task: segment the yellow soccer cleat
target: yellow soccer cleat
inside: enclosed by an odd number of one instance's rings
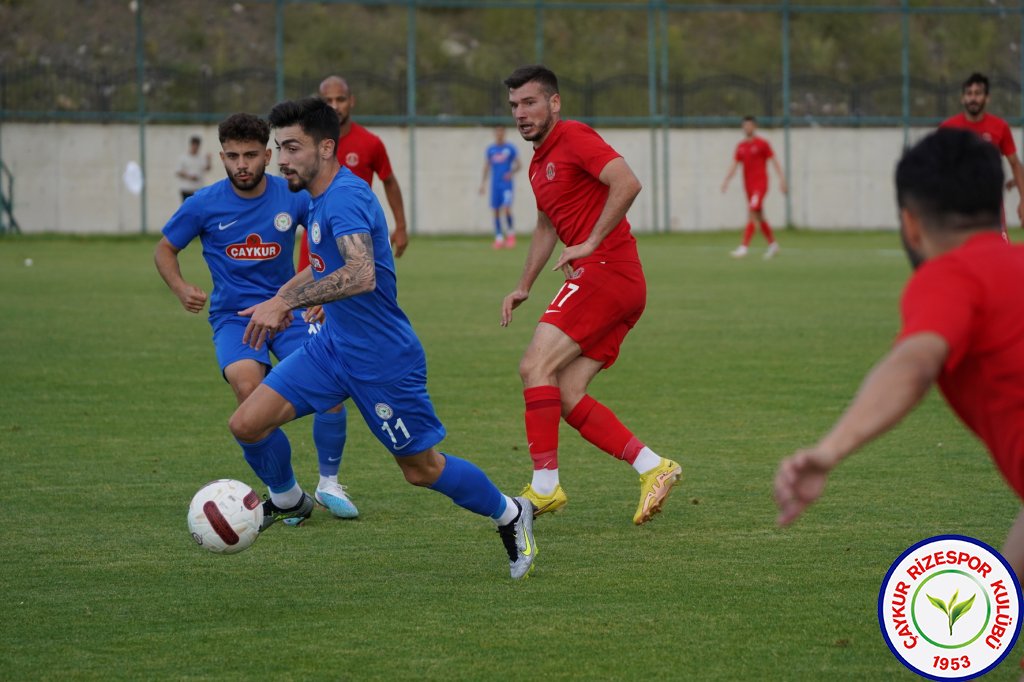
[[[660,512],[663,504],[669,495],[676,482],[680,479],[682,474],[680,465],[671,460],[662,458],[661,463],[649,471],[640,476],[641,486],[641,497],[633,519],[634,524],[640,525],[650,520],[656,513]]]
[[[554,512],[567,504],[567,495],[559,483],[552,494],[548,496],[542,496],[533,489],[530,483],[521,491],[521,496],[529,500],[534,508],[534,517],[550,512]]]

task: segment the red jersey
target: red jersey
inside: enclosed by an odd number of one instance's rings
[[[537,208],[549,217],[561,242],[568,246],[580,244],[589,237],[607,201],[610,188],[597,178],[609,162],[622,156],[613,149],[589,126],[575,121],[558,121],[539,148],[535,149],[529,171],[530,182],[535,195]],[[574,261],[574,265],[594,261],[639,261],[635,240],[631,233],[628,220],[624,217],[605,237],[592,256]]]
[[[768,186],[767,161],[774,156],[771,146],[765,139],[756,136],[743,140],[737,145],[734,156],[735,161],[742,163],[745,187],[749,193],[753,190],[766,190]]]
[[[991,114],[985,114],[979,122],[972,122],[967,119],[965,114],[961,112],[940,124],[939,128],[954,128],[971,130],[996,146],[1004,156],[1010,156],[1016,154],[1016,148],[1010,128],[1004,120]]]
[[[387,152],[380,138],[353,121],[349,133],[339,139],[337,149],[337,157],[341,165],[348,167],[355,175],[372,185],[372,180],[374,172],[383,181],[392,176],[392,170]]]
[[[935,332],[948,342],[949,352],[938,379],[940,389],[955,413],[986,445],[1001,472],[1019,497],[1024,498],[1024,247],[1007,245],[998,231],[974,235],[962,246],[922,265],[908,282],[901,303],[903,324],[899,339],[921,332]]]

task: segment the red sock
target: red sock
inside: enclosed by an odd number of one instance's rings
[[[632,464],[644,446],[618,419],[609,409],[586,394],[565,419],[572,427],[578,430],[585,439],[612,456]]]
[[[560,389],[556,386],[546,385],[524,389],[526,434],[534,470],[543,469],[557,469],[558,428],[561,415]]]
[[[749,246],[750,243],[754,234],[755,228],[753,221],[749,221],[746,226],[743,236],[742,243],[743,246]]]
[[[766,220],[761,220],[761,230],[767,241],[770,244],[774,242],[774,238],[772,230],[770,226]]]

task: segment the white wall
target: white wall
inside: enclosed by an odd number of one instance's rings
[[[127,124],[39,124],[5,123],[0,128],[0,153],[14,176],[15,216],[24,232],[137,233],[141,226],[141,200],[126,190],[121,177],[128,161],[139,161],[139,127]],[[801,128],[791,131],[791,206],[794,225],[824,229],[895,227],[896,221],[892,184],[893,167],[904,143],[902,129]],[[404,194],[407,215],[418,233],[490,234],[493,225],[486,197],[478,193],[486,146],[492,142],[492,128],[376,128],[386,146]],[[746,223],[741,170],[724,196],[719,190],[741,132],[737,129],[677,129],[669,132],[670,226],[673,231],[733,229]],[[174,168],[192,133],[203,135],[203,150],[214,153],[213,168],[206,179],[211,182],[223,177],[215,126],[151,125],[146,130],[147,230],[156,234],[180,203]],[[655,132],[653,155],[660,167],[652,169],[652,134],[646,130],[608,128],[599,132],[625,157],[645,187],[629,214],[636,231],[648,230],[660,220],[663,209],[654,203],[655,191],[663,199],[661,132]],[[531,232],[536,210],[525,174],[533,150],[510,126],[507,138],[518,146],[524,166],[517,178],[514,212],[518,229]],[[769,171],[771,187],[765,206],[766,216],[775,226],[784,224],[785,202],[773,171]],[[761,130],[784,163],[784,140],[782,130]],[[1016,224],[1014,198],[1007,216]],[[374,186],[391,218],[378,181]],[[928,131],[914,130],[915,140]],[[416,169],[413,184],[413,143]]]

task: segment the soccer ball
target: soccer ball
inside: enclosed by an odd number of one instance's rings
[[[192,498],[188,514],[188,526],[193,539],[201,547],[215,553],[232,554],[246,549],[257,539],[264,516],[262,502],[257,493],[245,483],[230,479],[219,479],[206,484]]]

